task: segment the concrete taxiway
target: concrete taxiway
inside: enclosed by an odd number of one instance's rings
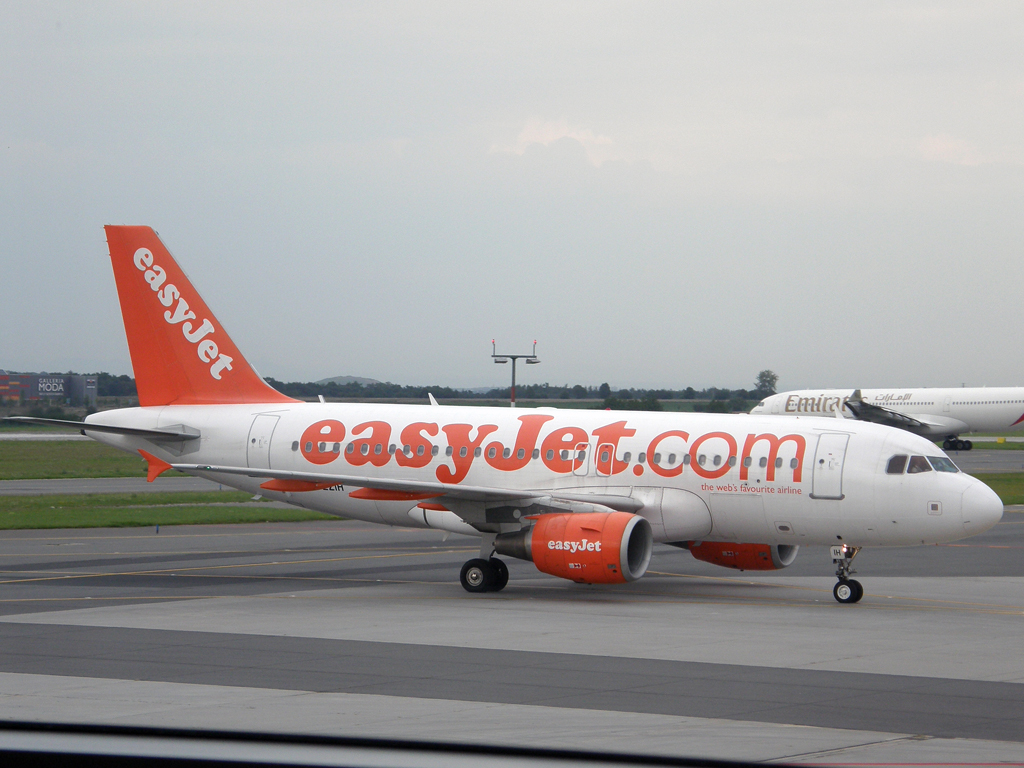
[[[832,566],[824,550],[804,550],[790,570],[766,574],[735,573],[697,562],[687,552],[659,546],[647,578],[619,587],[579,586],[540,574],[529,564],[510,560],[511,584],[501,593],[469,596],[458,584],[458,567],[476,551],[472,540],[428,531],[388,529],[350,521],[151,529],[7,532],[0,534],[0,718],[362,735],[822,763],[1015,762],[1024,756],[1024,514],[1012,511],[990,533],[949,546],[864,551],[856,562],[867,593],[859,606],[840,606],[831,597]]]

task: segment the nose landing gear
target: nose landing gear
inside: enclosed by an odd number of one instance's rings
[[[830,547],[833,563],[837,565],[836,572],[838,582],[833,589],[833,594],[838,603],[851,604],[859,602],[863,595],[863,588],[860,582],[849,578],[851,574],[856,572],[851,569],[853,560],[862,548],[844,545]]]

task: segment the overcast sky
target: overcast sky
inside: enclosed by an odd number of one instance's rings
[[[779,374],[779,388],[1024,384],[1024,3],[910,3],[482,3],[4,3],[0,8],[0,369],[131,372],[102,226],[109,223],[153,225],[248,359],[263,374],[287,381],[350,374],[407,384],[506,385],[510,370],[490,363],[492,337],[502,352],[528,352],[535,338],[543,365],[519,368],[522,383],[749,388],[764,367]]]

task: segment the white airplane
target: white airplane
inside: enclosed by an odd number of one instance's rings
[[[851,576],[853,559],[863,546],[905,546],[952,541],[988,530],[1002,518],[1003,505],[991,488],[961,472],[935,445],[918,436],[875,424],[819,418],[784,420],[765,416],[404,405],[303,403],[270,388],[247,362],[151,228],[138,226],[107,226],[106,231],[139,397],[140,407],[98,412],[75,424],[89,437],[146,459],[150,481],[167,470],[177,470],[297,506],[385,525],[436,529],[479,537],[480,554],[463,565],[460,583],[470,592],[498,591],[507,585],[508,568],[495,554],[532,561],[540,571],[581,583],[624,583],[640,579],[648,568],[654,542],[687,548],[698,560],[736,569],[771,570],[791,565],[801,545],[829,545],[836,570],[835,598],[841,603],[857,603],[864,590]]]
[[[793,416],[821,416],[843,418],[849,417],[900,428],[933,440],[943,438],[943,450],[972,450],[973,441],[960,439],[960,434],[984,431],[1008,431],[1024,426],[1024,387],[974,387],[970,388],[869,389],[861,390],[802,390],[779,393],[766,398],[751,410],[751,414],[767,414]]]

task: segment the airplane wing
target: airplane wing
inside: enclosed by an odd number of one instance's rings
[[[567,489],[518,489],[482,486],[451,485],[435,481],[386,478],[374,478],[363,476],[213,465],[175,463],[168,468],[188,473],[199,472],[230,474],[267,479],[260,487],[273,491],[305,492],[341,486],[352,486],[351,497],[384,501],[429,501],[444,506],[449,504],[460,517],[477,518],[476,513],[464,514],[463,510],[481,512],[489,507],[518,503],[522,507],[534,505],[541,509],[568,509],[578,505],[595,505],[617,511],[636,512],[643,506],[643,502],[625,495],[590,493]]]
[[[904,429],[914,432],[923,429],[928,429],[934,425],[915,417],[897,412],[891,409],[865,402],[859,388],[843,403],[856,419]]]
[[[901,413],[889,408],[865,402],[859,389],[843,404],[857,419],[899,428],[930,439],[944,436],[955,435],[965,431],[970,431],[969,425],[957,419],[929,414],[911,414]],[[841,409],[836,412],[840,416]]]

